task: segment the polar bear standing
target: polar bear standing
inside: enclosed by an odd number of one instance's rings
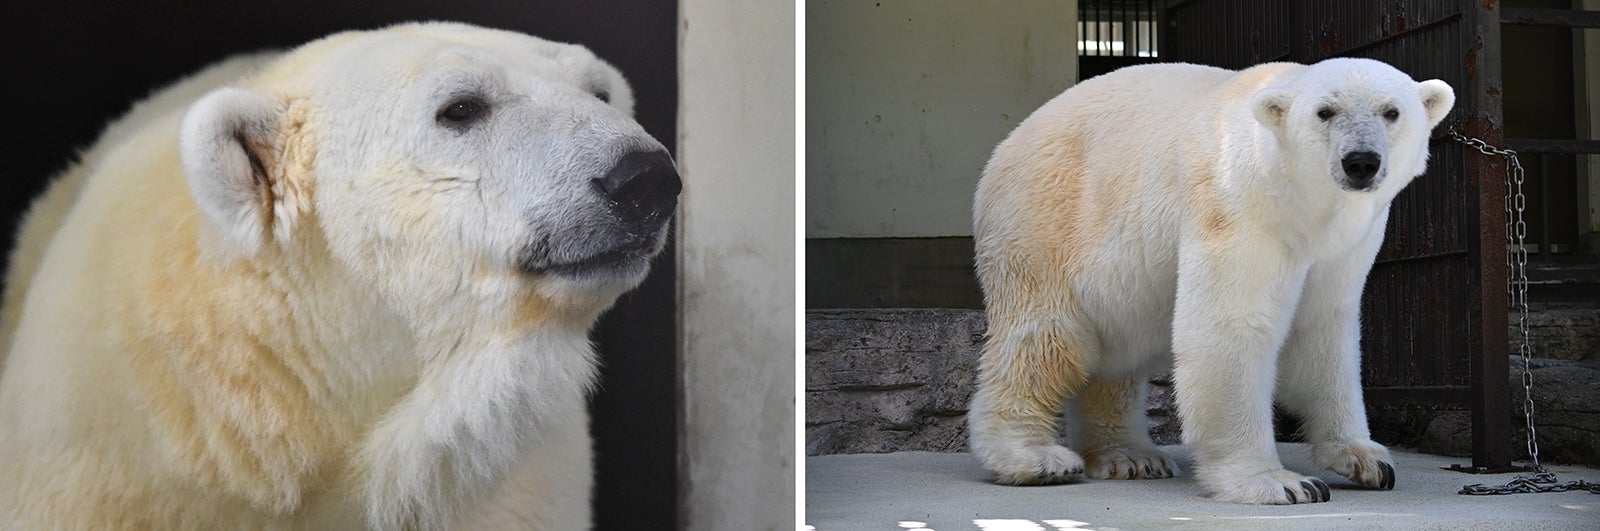
[[[585,401],[597,368],[587,331],[600,312],[643,279],[650,258],[660,251],[681,184],[666,150],[631,119],[632,94],[620,74],[582,47],[463,25],[428,23],[333,35],[288,52],[229,60],[138,105],[57,181],[29,212],[8,274],[0,339],[8,353],[0,379],[0,529],[418,529],[518,525],[547,529],[587,528],[591,477]]]
[[[1301,418],[1317,464],[1370,488],[1393,487],[1392,457],[1369,437],[1359,382],[1358,315],[1362,286],[1380,245],[1391,199],[1425,168],[1429,132],[1452,109],[1454,91],[1438,79],[1419,83],[1386,64],[1364,59],[1332,59],[1312,65],[1269,63],[1238,72],[1182,63],[1132,67],[1083,82],[1042,106],[997,147],[977,188],[975,207],[976,260],[991,327],[969,416],[972,450],[1002,484],[1052,483],[1085,474],[1095,478],[1160,478],[1176,474],[1176,467],[1147,437],[1144,381],[1171,362],[1185,441],[1196,454],[1198,480],[1217,500],[1272,504],[1327,501],[1330,493],[1324,482],[1283,469],[1273,443],[1271,409],[1274,399]],[[1081,455],[1057,443],[1055,418],[1068,398],[1077,398],[1083,421]]]

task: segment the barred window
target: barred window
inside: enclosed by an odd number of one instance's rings
[[[1079,0],[1078,44],[1078,55],[1083,56],[1112,56],[1153,58],[1157,56],[1158,13],[1155,0]]]

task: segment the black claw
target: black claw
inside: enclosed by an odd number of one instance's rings
[[[1394,488],[1396,479],[1396,474],[1392,465],[1388,463],[1380,461],[1378,464],[1382,472],[1382,478],[1380,488],[1384,490],[1391,490]]]
[[[1283,487],[1283,489],[1288,498],[1290,503],[1292,504],[1299,503],[1296,495],[1289,487]]]
[[[1327,501],[1331,500],[1331,493],[1329,488],[1326,483],[1318,479],[1312,479],[1311,481],[1320,493],[1321,499],[1320,501]]]

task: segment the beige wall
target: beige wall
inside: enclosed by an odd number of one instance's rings
[[[683,404],[684,528],[696,530],[741,530],[788,529],[794,525],[795,311],[794,3],[786,0],[683,0],[680,4],[680,120],[677,155],[685,181],[678,236]]]
[[[1076,1],[1036,0],[977,2],[958,0],[810,0],[806,1],[806,238],[970,236],[972,195],[982,167],[995,145],[1029,113],[1076,80]]]

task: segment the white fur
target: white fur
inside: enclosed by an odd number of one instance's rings
[[[1309,66],[1275,63],[1237,72],[1185,64],[1136,66],[1083,82],[1035,111],[997,148],[977,189],[975,229],[978,271],[986,296],[991,329],[969,418],[973,453],[1004,483],[1040,483],[1091,477],[1166,477],[1177,468],[1150,443],[1143,420],[1143,380],[1172,363],[1185,441],[1194,448],[1200,481],[1216,499],[1247,503],[1312,502],[1306,477],[1283,470],[1273,447],[1271,408],[1274,398],[1302,418],[1318,464],[1367,486],[1383,486],[1379,464],[1393,461],[1368,435],[1359,382],[1358,317],[1362,285],[1379,247],[1391,200],[1426,167],[1428,132],[1448,114],[1454,99],[1450,87],[1436,80],[1418,83],[1387,65],[1371,60],[1335,59]],[[1075,398],[1086,420],[1083,457],[1056,442],[1055,416],[1066,398]],[[1340,160],[1354,150],[1381,154],[1381,168],[1370,190],[1348,187]],[[1383,115],[1391,108],[1400,113],[1392,124]],[[1324,108],[1334,111],[1327,121],[1317,115]]]
[[[209,93],[191,105],[183,120],[179,135],[179,147],[186,177],[199,209],[216,226],[227,227],[226,245],[243,256],[251,256],[262,246],[263,214],[267,214],[268,205],[258,205],[261,192],[256,181],[267,179],[266,175],[256,175],[250,158],[265,158],[279,126],[281,105],[259,94],[237,88],[220,88]]]
[[[619,73],[581,47],[458,24],[424,23],[333,35],[293,50],[225,62],[157,94],[119,121],[36,204],[25,223],[7,280],[0,399],[0,529],[109,528],[198,529],[413,529],[476,528],[579,529],[589,526],[590,456],[585,400],[595,378],[596,358],[586,332],[601,312],[645,276],[643,262],[590,274],[556,275],[538,267],[583,259],[619,236],[611,209],[590,183],[631,149],[663,149],[631,119],[632,95]],[[468,128],[449,129],[436,119],[440,109],[462,94],[479,95],[489,106],[488,118]],[[660,249],[665,233],[625,235]]]

